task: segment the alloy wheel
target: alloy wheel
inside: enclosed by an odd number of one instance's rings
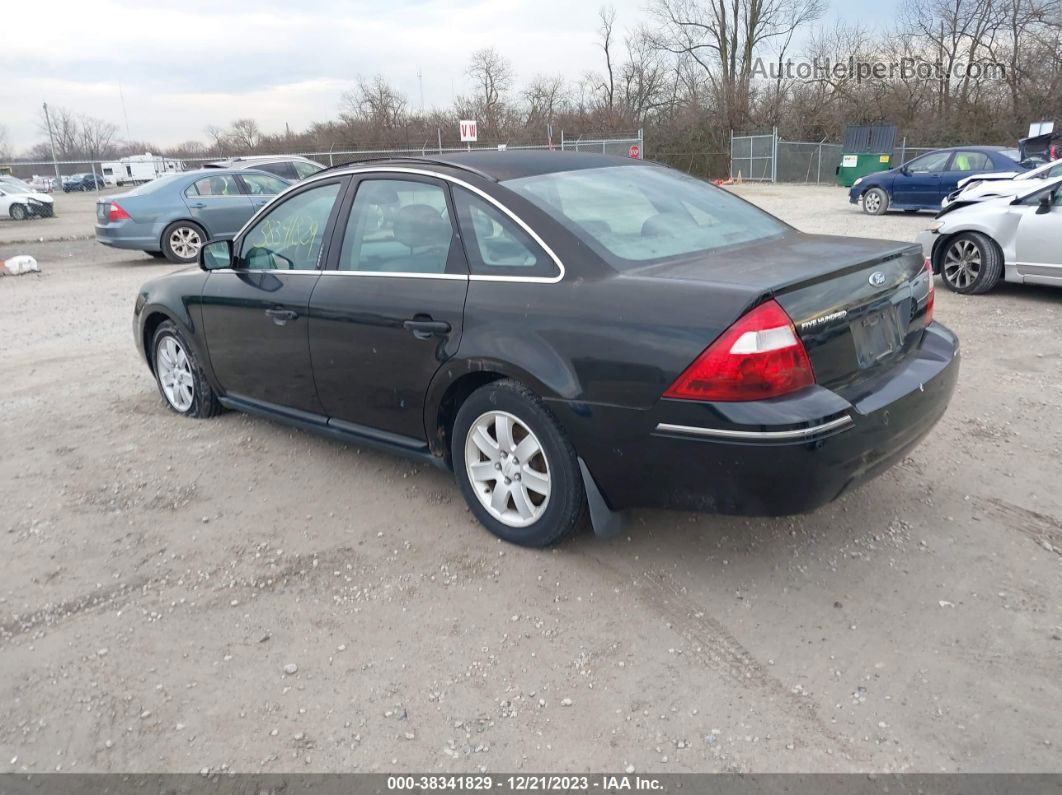
[[[194,397],[194,378],[189,360],[179,341],[174,336],[165,336],[159,341],[156,352],[156,367],[160,383],[165,397],[172,407],[183,414],[191,408]]]
[[[969,287],[975,282],[981,271],[982,264],[980,251],[975,243],[966,239],[960,239],[952,244],[947,250],[942,268],[944,277],[951,285],[958,289],[965,289]]]
[[[881,199],[879,195],[875,192],[871,192],[865,197],[864,201],[866,210],[871,213],[876,213],[880,207]]]
[[[171,250],[179,257],[183,259],[192,259],[196,257],[202,245],[202,240],[199,234],[195,229],[188,227],[178,227],[171,233],[169,242]]]
[[[525,423],[509,412],[491,411],[483,414],[470,425],[465,444],[465,465],[469,480],[480,502],[495,519],[511,527],[525,527],[540,519],[548,504],[551,490],[551,478],[549,465],[540,441]]]

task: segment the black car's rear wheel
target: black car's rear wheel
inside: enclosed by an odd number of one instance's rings
[[[963,294],[979,294],[987,292],[995,286],[1002,274],[1003,262],[1002,254],[995,242],[983,234],[975,232],[964,232],[945,242],[941,256],[940,271],[944,286],[955,292]]]
[[[178,221],[168,226],[163,232],[161,242],[163,254],[171,261],[178,263],[189,263],[197,261],[200,249],[207,241],[207,236],[204,230],[197,224],[186,221]]]
[[[451,450],[456,479],[471,510],[490,531],[504,540],[525,546],[542,547],[556,543],[574,532],[582,515],[586,500],[575,452],[556,420],[542,402],[527,388],[515,381],[501,379],[475,391],[462,405],[456,417],[451,440]]]
[[[152,339],[152,365],[160,392],[170,408],[178,414],[199,418],[208,418],[221,412],[221,406],[203,373],[195,353],[187,343],[177,326],[170,321],[165,321],[159,325]]]

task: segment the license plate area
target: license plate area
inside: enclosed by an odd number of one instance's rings
[[[896,307],[891,305],[883,309],[868,314],[851,325],[859,367],[864,369],[873,366],[901,348],[903,339]]]

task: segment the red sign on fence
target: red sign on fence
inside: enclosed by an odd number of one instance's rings
[[[635,144],[629,147],[628,153],[630,158],[636,159],[640,159],[641,154],[639,145]]]

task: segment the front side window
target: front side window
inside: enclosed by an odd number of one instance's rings
[[[317,268],[323,244],[325,230],[340,188],[339,182],[315,187],[291,197],[268,212],[245,235],[240,250],[241,267],[251,270],[312,270]]]
[[[288,187],[288,183],[274,176],[262,173],[264,174],[247,174],[243,175],[243,180],[246,184],[251,195],[275,195],[283,191]]]
[[[453,230],[444,190],[438,185],[415,181],[384,179],[365,179],[358,187],[345,231],[338,266],[339,270],[402,273],[442,274],[446,272],[453,238]]]
[[[624,269],[674,258],[692,256],[728,247],[762,241],[782,235],[789,228],[774,217],[726,191],[670,169],[648,166],[616,166],[545,174],[506,181],[505,185],[541,208],[576,235],[615,268]]]
[[[236,196],[242,193],[233,175],[217,175],[200,179],[193,183],[185,192],[187,196]]]
[[[908,165],[908,170],[913,173],[925,173],[942,172],[947,166],[951,153],[946,151],[930,153],[912,160]]]

